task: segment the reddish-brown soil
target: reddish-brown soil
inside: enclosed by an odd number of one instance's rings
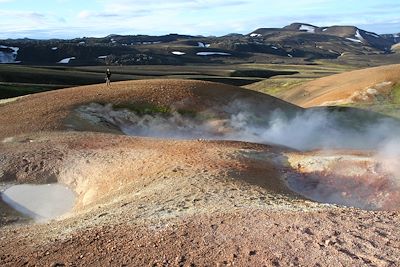
[[[288,189],[283,179],[287,174],[305,171],[297,169],[295,160],[304,154],[282,147],[227,141],[183,140],[166,140],[125,136],[110,130],[106,133],[95,133],[93,127],[82,131],[68,131],[69,116],[75,107],[89,102],[128,103],[148,102],[171,106],[178,102],[199,110],[227,103],[235,98],[248,98],[249,102],[266,110],[278,107],[296,110],[296,107],[279,100],[234,87],[202,82],[157,80],[149,82],[126,82],[114,84],[111,90],[101,85],[84,87],[28,96],[0,106],[0,111],[3,115],[0,119],[0,182],[35,183],[62,182],[76,192],[77,201],[73,210],[61,218],[39,224],[22,217],[0,201],[0,265],[7,266],[398,266],[400,262],[400,213],[396,211],[365,211],[316,203],[306,199]],[[369,156],[366,152],[346,152],[347,154]]]

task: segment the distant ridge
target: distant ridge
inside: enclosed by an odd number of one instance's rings
[[[344,55],[366,56],[392,53],[391,47],[400,41],[400,34],[389,34],[381,35],[351,26],[329,26],[321,27],[306,23],[295,22],[282,28],[260,28],[245,35],[233,33],[218,37],[212,36],[202,36],[182,35],[174,33],[159,36],[143,35],[123,35],[111,34],[105,37],[98,38],[90,37],[76,38],[68,40],[56,39],[45,40],[21,39],[14,39],[0,40],[0,63],[43,65],[57,65],[62,64],[79,65],[177,65],[199,63],[228,63],[235,62],[278,63],[282,62],[293,63],[305,63],[319,59],[338,59]]]

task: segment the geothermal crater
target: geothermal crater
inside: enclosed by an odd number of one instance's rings
[[[73,115],[80,123],[84,122],[98,128],[110,128],[130,136],[141,136],[165,139],[185,139],[232,140],[271,145],[279,145],[294,149],[306,151],[311,149],[315,152],[293,152],[287,155],[288,164],[281,162],[275,164],[286,171],[282,177],[289,189],[309,199],[323,203],[336,204],[370,210],[397,210],[400,206],[399,192],[400,186],[396,173],[388,162],[388,158],[377,157],[380,148],[397,137],[391,134],[400,130],[398,122],[392,119],[371,114],[365,114],[363,119],[357,116],[357,128],[350,126],[351,117],[343,121],[343,114],[321,110],[285,112],[278,108],[262,114],[253,109],[249,101],[236,99],[231,103],[199,111],[184,109],[189,107],[178,109],[173,105],[169,107],[145,105],[120,105],[92,103],[75,108]],[[69,124],[72,130],[79,125]],[[390,155],[390,159],[395,161],[396,155]],[[354,149],[363,149],[359,152],[351,151]],[[351,116],[353,110],[349,110],[348,115]]]
[[[59,183],[73,190],[75,198],[59,193],[64,202],[56,205],[61,209],[51,212],[50,219],[69,211],[58,223],[49,222],[50,227],[64,238],[72,233],[72,247],[57,240],[48,248],[48,235],[46,226],[31,226],[26,232],[37,230],[36,237],[42,249],[76,251],[80,242],[102,248],[109,246],[101,237],[109,225],[119,225],[121,238],[139,233],[128,250],[120,249],[124,256],[142,248],[138,240],[156,238],[160,240],[185,240],[185,236],[196,234],[191,240],[213,244],[214,237],[203,235],[204,241],[198,241],[197,231],[204,226],[215,235],[221,229],[233,231],[238,237],[249,231],[244,224],[240,231],[234,226],[244,218],[261,218],[257,222],[269,222],[259,214],[286,216],[283,225],[288,225],[293,216],[301,220],[301,225],[309,223],[301,214],[309,212],[311,217],[326,212],[356,212],[351,207],[369,210],[398,210],[400,206],[397,137],[400,127],[398,120],[372,113],[344,108],[304,109],[266,95],[231,86],[197,81],[163,80],[114,83],[112,90],[100,85],[67,89],[28,96],[0,106],[0,111],[8,116],[0,117],[0,148],[0,181],[9,184],[40,184]],[[8,225],[19,219],[0,201],[1,225]],[[153,248],[147,248],[141,258],[134,261],[136,265],[145,264],[155,248],[165,246],[156,241]],[[12,205],[13,187],[2,192],[3,201]],[[243,252],[238,246],[232,250],[233,255],[244,253],[258,259],[256,250]],[[9,232],[0,244],[11,255],[19,254],[3,243],[14,235]],[[165,250],[166,256],[177,243],[167,241]],[[195,230],[180,234],[183,238],[174,235],[193,224]],[[261,233],[270,232],[264,229],[248,238],[252,240]],[[38,203],[38,196],[32,196],[28,202]],[[44,257],[33,262],[49,263]],[[312,230],[304,229],[307,235],[314,235]],[[49,203],[47,193],[40,193]],[[288,226],[284,229],[295,229],[300,226]],[[207,255],[214,255],[213,248]],[[30,247],[26,253],[34,253]],[[209,227],[208,220],[214,221]],[[259,240],[255,244],[265,244]]]

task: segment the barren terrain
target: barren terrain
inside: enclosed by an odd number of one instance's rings
[[[0,104],[0,183],[63,183],[76,193],[76,204],[70,212],[55,220],[39,223],[17,213],[0,200],[0,265],[11,266],[268,266],[394,266],[400,265],[399,185],[389,163],[397,160],[396,154],[382,164],[373,150],[318,150],[300,151],[284,145],[218,140],[238,129],[226,126],[228,122],[235,122],[241,111],[248,111],[257,125],[274,118],[276,109],[289,118],[304,109],[270,96],[237,87],[206,82],[175,80],[153,80],[113,83],[110,89],[103,85],[78,87],[30,95]],[[148,120],[173,121],[179,130],[186,128],[182,123],[190,120],[203,126],[214,138],[180,138],[176,135],[163,138],[128,135],[125,125],[137,123],[136,115],[145,126]],[[109,113],[103,114],[93,107],[99,107]],[[364,208],[339,206],[333,203]],[[320,192],[319,199],[311,193]],[[339,196],[340,201],[331,197]]]

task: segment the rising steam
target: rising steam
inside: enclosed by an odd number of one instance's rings
[[[182,139],[205,139],[245,141],[264,144],[277,144],[303,151],[310,150],[329,151],[333,149],[342,149],[373,150],[376,155],[372,157],[368,156],[364,158],[336,156],[320,156],[299,165],[307,165],[321,168],[317,170],[296,170],[289,172],[286,178],[289,188],[309,198],[317,201],[357,207],[365,209],[397,209],[400,205],[400,138],[396,136],[400,131],[400,124],[397,120],[371,113],[349,109],[343,111],[324,109],[305,110],[289,113],[278,109],[265,114],[261,114],[251,110],[245,103],[237,102],[230,105],[200,112],[194,115],[188,116],[176,111],[172,111],[167,114],[154,114],[140,115],[127,109],[116,109],[111,105],[92,104],[80,107],[77,111],[79,116],[96,124],[106,123],[118,128],[127,135]]]
[[[204,111],[194,116],[186,116],[176,112],[172,112],[166,115],[140,115],[126,109],[113,109],[112,105],[102,105],[93,103],[78,109],[79,115],[95,123],[106,122],[118,127],[121,131],[128,135],[183,139],[195,139],[199,138],[208,139],[245,141],[266,144],[277,144],[301,150],[341,148],[346,149],[375,149],[392,140],[400,130],[400,124],[394,120],[383,117],[372,121],[359,122],[357,117],[354,121],[342,114],[318,110],[308,110],[289,115],[279,110],[273,111],[263,117],[252,112],[236,108],[237,105],[222,108],[229,111],[228,115],[218,116],[212,111]]]

